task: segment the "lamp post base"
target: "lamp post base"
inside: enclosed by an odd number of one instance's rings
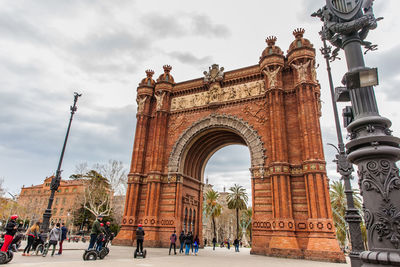
[[[362,261],[362,266],[365,267],[381,267],[382,265],[390,267],[391,266],[395,267],[396,266],[400,266],[400,254],[396,251],[365,251],[361,253],[360,257]]]

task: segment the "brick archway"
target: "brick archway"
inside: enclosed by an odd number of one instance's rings
[[[248,147],[251,155],[252,221],[253,236],[251,253],[256,254],[344,262],[345,258],[338,245],[333,224],[319,118],[321,113],[320,89],[315,70],[315,50],[310,42],[303,37],[304,30],[296,29],[293,33],[295,37],[286,55],[275,45],[276,37],[267,38],[267,46],[262,53],[258,64],[226,72],[216,64],[210,66],[204,77],[176,83],[171,73],[172,66],[164,65],[164,71],[157,80],[153,79],[154,71],[146,70],[146,76],[137,87],[137,123],[121,230],[113,244],[132,245],[138,224],[142,224],[146,232],[145,246],[168,247],[170,234],[175,230],[193,229],[203,243],[201,218],[203,198],[203,187],[202,178],[205,164],[215,151],[228,144],[242,144]]]
[[[168,169],[169,175],[180,173],[196,173],[191,177],[202,178],[205,165],[214,152],[227,145],[234,144],[240,144],[245,145],[249,148],[251,157],[251,167],[263,169],[265,160],[265,149],[258,133],[244,120],[234,116],[226,115],[213,114],[198,121],[183,132],[173,147],[168,162]],[[193,163],[185,161],[188,157],[192,159],[191,152],[201,154],[196,160],[200,163],[195,171],[188,171],[188,165]],[[213,137],[211,141],[207,142],[209,137]],[[194,151],[190,151],[191,147]]]

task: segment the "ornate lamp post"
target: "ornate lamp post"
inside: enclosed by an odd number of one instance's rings
[[[342,136],[335,95],[333,82],[331,73],[330,60],[332,59],[331,52],[331,46],[327,46],[325,37],[322,31],[320,32],[323,43],[323,46],[320,50],[326,61],[328,75],[333,109],[334,113],[338,142],[338,149],[337,147],[338,154],[336,155],[337,171],[341,176],[344,181],[345,191],[347,203],[347,208],[345,218],[345,220],[349,226],[351,246],[350,258],[352,267],[360,267],[361,265],[360,253],[365,250],[364,244],[362,238],[360,223],[362,220],[360,215],[354,204],[353,193],[350,180],[353,179],[352,173],[354,170],[352,164],[347,159],[347,157]]]
[[[372,6],[372,0],[326,0],[326,5],[312,15],[320,18],[324,22],[323,34],[330,43],[336,47],[336,52],[340,49],[344,49],[348,68],[344,81],[347,89],[341,93],[348,94],[351,102],[354,119],[347,127],[351,139],[346,145],[348,156],[348,160],[358,166],[358,172],[360,189],[363,199],[364,218],[368,232],[368,243],[370,251],[365,251],[360,254],[363,267],[392,266],[400,266],[400,256],[399,252],[400,242],[400,185],[399,170],[396,166],[396,162],[400,157],[400,139],[391,135],[391,123],[389,119],[380,116],[376,102],[373,86],[377,84],[377,70],[365,67],[361,44],[368,50],[375,50],[376,46],[366,41],[369,30],[376,28],[378,19],[374,17]]]
[[[50,187],[51,191],[47,208],[44,213],[43,215],[43,219],[42,228],[46,234],[46,232],[48,232],[49,227],[49,223],[51,216],[51,210],[54,198],[55,193],[57,190],[60,184],[61,176],[61,167],[67,142],[73,117],[73,116],[77,109],[76,104],[78,100],[78,98],[83,94],[79,94],[75,92],[74,95],[74,101],[73,106],[70,107],[71,113],[71,114],[63,146],[56,173],[55,177],[52,179]]]

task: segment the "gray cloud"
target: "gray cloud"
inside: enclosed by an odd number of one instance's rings
[[[205,65],[203,64],[209,63],[212,61],[212,57],[208,56],[203,57],[199,58],[197,57],[193,54],[189,52],[184,52],[174,51],[167,54],[173,58],[175,58],[178,60],[182,63],[187,64],[198,66]]]
[[[171,37],[175,37],[180,38],[186,36],[201,36],[222,38],[230,36],[230,31],[227,26],[220,24],[214,24],[211,20],[209,16],[202,14],[195,14],[183,13],[171,15],[164,15],[157,13],[151,13],[143,15],[141,20],[150,33],[155,36],[164,38]]]

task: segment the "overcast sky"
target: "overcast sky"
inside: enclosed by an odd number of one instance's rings
[[[306,29],[305,35],[318,49],[321,45],[318,34],[322,23],[309,15],[325,4],[323,0],[237,1],[148,1],[116,0],[111,1],[67,0],[2,0],[0,6],[0,174],[10,192],[17,193],[22,185],[38,184],[55,172],[69,117],[69,107],[72,103],[74,90],[82,93],[74,119],[63,165],[63,178],[69,177],[80,162],[105,163],[110,159],[120,160],[128,167],[130,162],[136,121],[136,87],[148,68],[154,69],[157,77],[162,73],[162,66],[167,63],[173,66],[172,73],[176,82],[202,77],[202,72],[215,62],[229,70],[257,64],[261,53],[266,46],[265,38],[270,35],[277,35],[277,44],[285,52],[294,38],[291,31],[299,26]],[[379,45],[379,50],[366,55],[367,66],[379,68],[380,85],[375,89],[381,114],[392,120],[394,133],[399,136],[400,122],[398,117],[400,78],[399,74],[400,46],[399,30],[400,24],[395,11],[400,9],[400,0],[376,0],[375,5],[375,15],[384,17],[376,30],[370,32],[368,40]],[[249,170],[250,164],[248,148],[239,146],[223,148],[211,158],[206,170],[209,181],[221,189],[239,183],[250,189]],[[333,118],[329,95],[325,64],[317,49],[318,75],[322,88],[323,114],[321,120],[324,142],[336,143]],[[346,66],[343,60],[332,63],[334,79],[337,86],[346,70]],[[331,163],[334,153],[333,148],[324,146],[330,179],[336,179],[335,165]]]

